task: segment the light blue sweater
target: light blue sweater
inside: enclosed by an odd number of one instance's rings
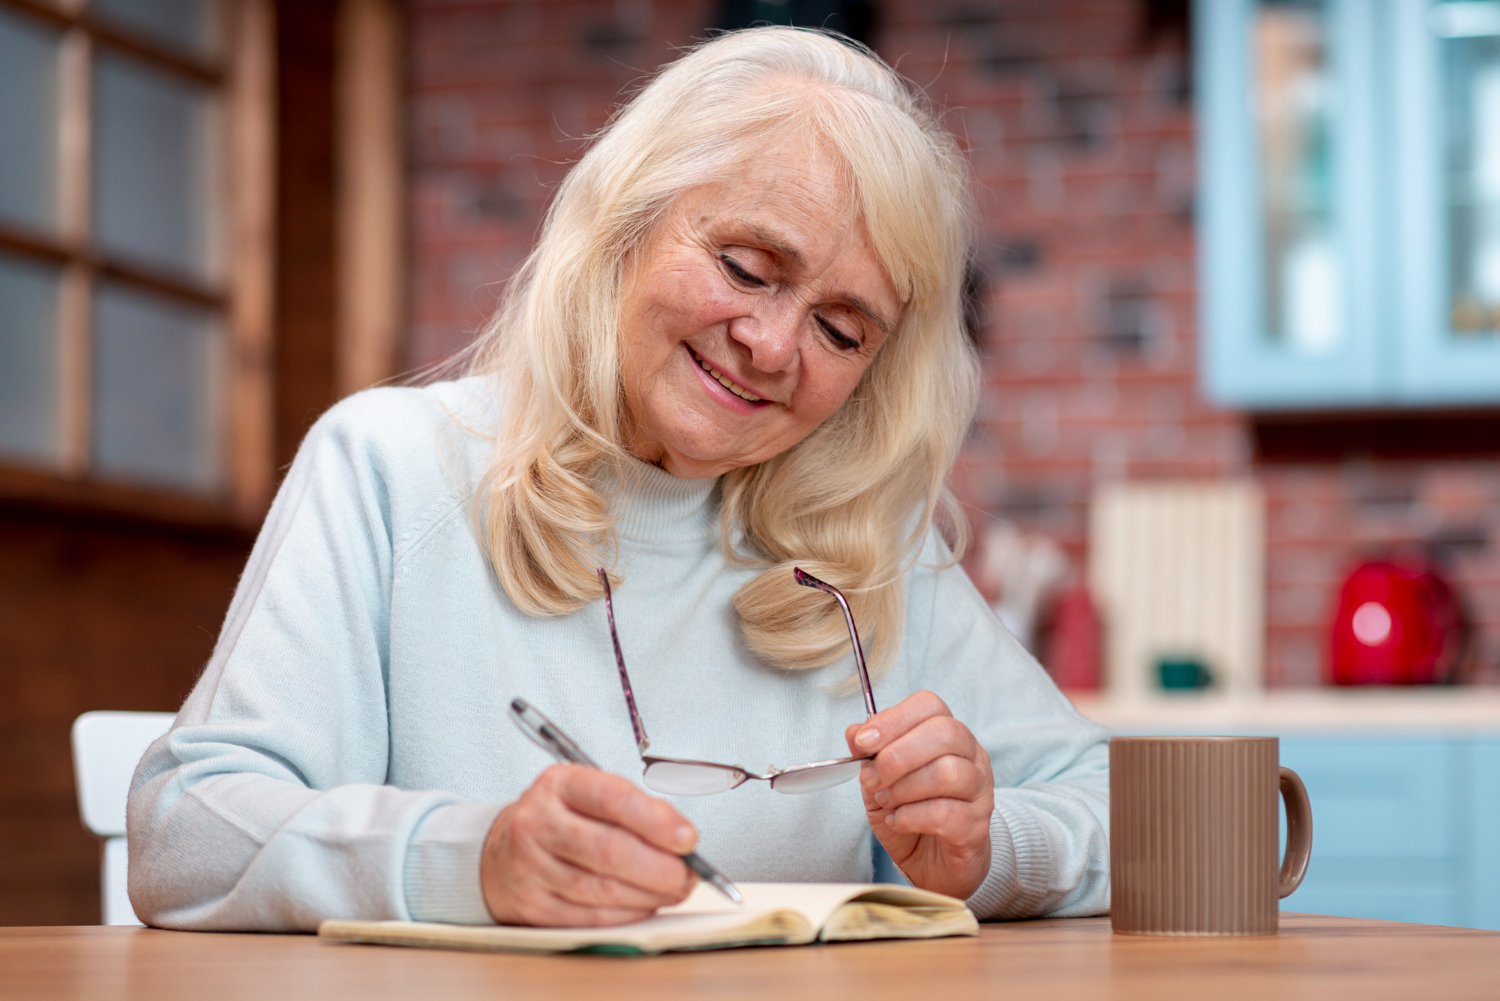
[[[641,768],[611,654],[602,601],[562,617],[534,618],[520,612],[499,588],[475,539],[469,497],[490,453],[495,411],[487,382],[468,380],[425,388],[369,390],[337,405],[310,431],[262,529],[209,663],[169,733],[151,747],[136,773],[129,802],[129,896],[143,921],[170,928],[305,930],[330,917],[489,923],[477,876],[481,844],[492,821],[551,761],[506,719],[508,701],[523,696],[552,718],[606,768],[639,782]],[[1108,909],[1106,734],[1076,714],[1036,663],[1002,628],[960,568],[933,569],[942,545],[934,539],[907,578],[906,630],[897,661],[874,688],[881,709],[923,688],[939,694],[992,755],[996,789],[991,871],[969,903],[980,917],[1095,914]],[[643,464],[640,486],[616,497],[621,583],[614,589],[620,636],[654,752],[763,768],[845,755],[844,727],[864,717],[859,694],[832,687],[852,674],[852,657],[812,673],[770,670],[749,653],[737,629],[731,597],[754,571],[727,562],[720,546],[716,481],[682,480]],[[700,829],[702,852],[734,880],[865,881],[871,876],[871,838],[856,782],[812,795],[786,796],[754,781],[725,794],[672,800]]]

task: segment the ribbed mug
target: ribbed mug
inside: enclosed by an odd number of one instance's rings
[[[1312,842],[1312,814],[1305,787],[1294,771],[1279,765],[1279,741],[1276,737],[1115,737],[1110,744],[1110,827],[1112,923],[1115,933],[1153,935],[1269,935],[1278,932],[1278,901],[1295,891],[1305,875]],[[1277,789],[1287,810],[1287,847],[1278,866]]]

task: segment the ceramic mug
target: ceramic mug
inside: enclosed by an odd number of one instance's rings
[[[1304,785],[1293,770],[1279,766],[1279,740],[1274,737],[1115,737],[1110,744],[1110,839],[1113,930],[1117,933],[1175,935],[1266,935],[1278,932],[1278,901],[1295,891],[1305,875],[1312,843],[1312,812]],[[1287,806],[1286,855],[1278,862],[1277,790]]]

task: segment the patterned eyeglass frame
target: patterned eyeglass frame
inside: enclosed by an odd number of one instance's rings
[[[689,759],[664,757],[648,754],[649,738],[637,707],[616,628],[611,589],[607,571],[601,567],[596,570],[603,589],[607,617],[620,680],[644,770],[657,763],[712,768],[735,773],[742,777],[723,791],[735,788],[751,779],[771,782],[774,789],[777,779],[867,760],[870,756],[864,755],[813,762],[782,769],[772,767],[764,774],[757,774],[740,766]],[[877,711],[865,659],[853,617],[846,599],[838,589],[798,568],[794,568],[794,578],[798,584],[819,589],[831,595],[839,604],[848,628],[857,666],[867,717],[875,715]]]

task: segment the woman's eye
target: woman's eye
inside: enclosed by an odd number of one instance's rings
[[[747,271],[732,258],[727,255],[721,254],[720,259],[725,268],[737,282],[754,287],[762,287],[766,285],[766,281]]]
[[[852,351],[862,347],[860,342],[844,333],[837,327],[822,317],[816,316],[817,321],[831,341],[838,347],[844,350]]]

